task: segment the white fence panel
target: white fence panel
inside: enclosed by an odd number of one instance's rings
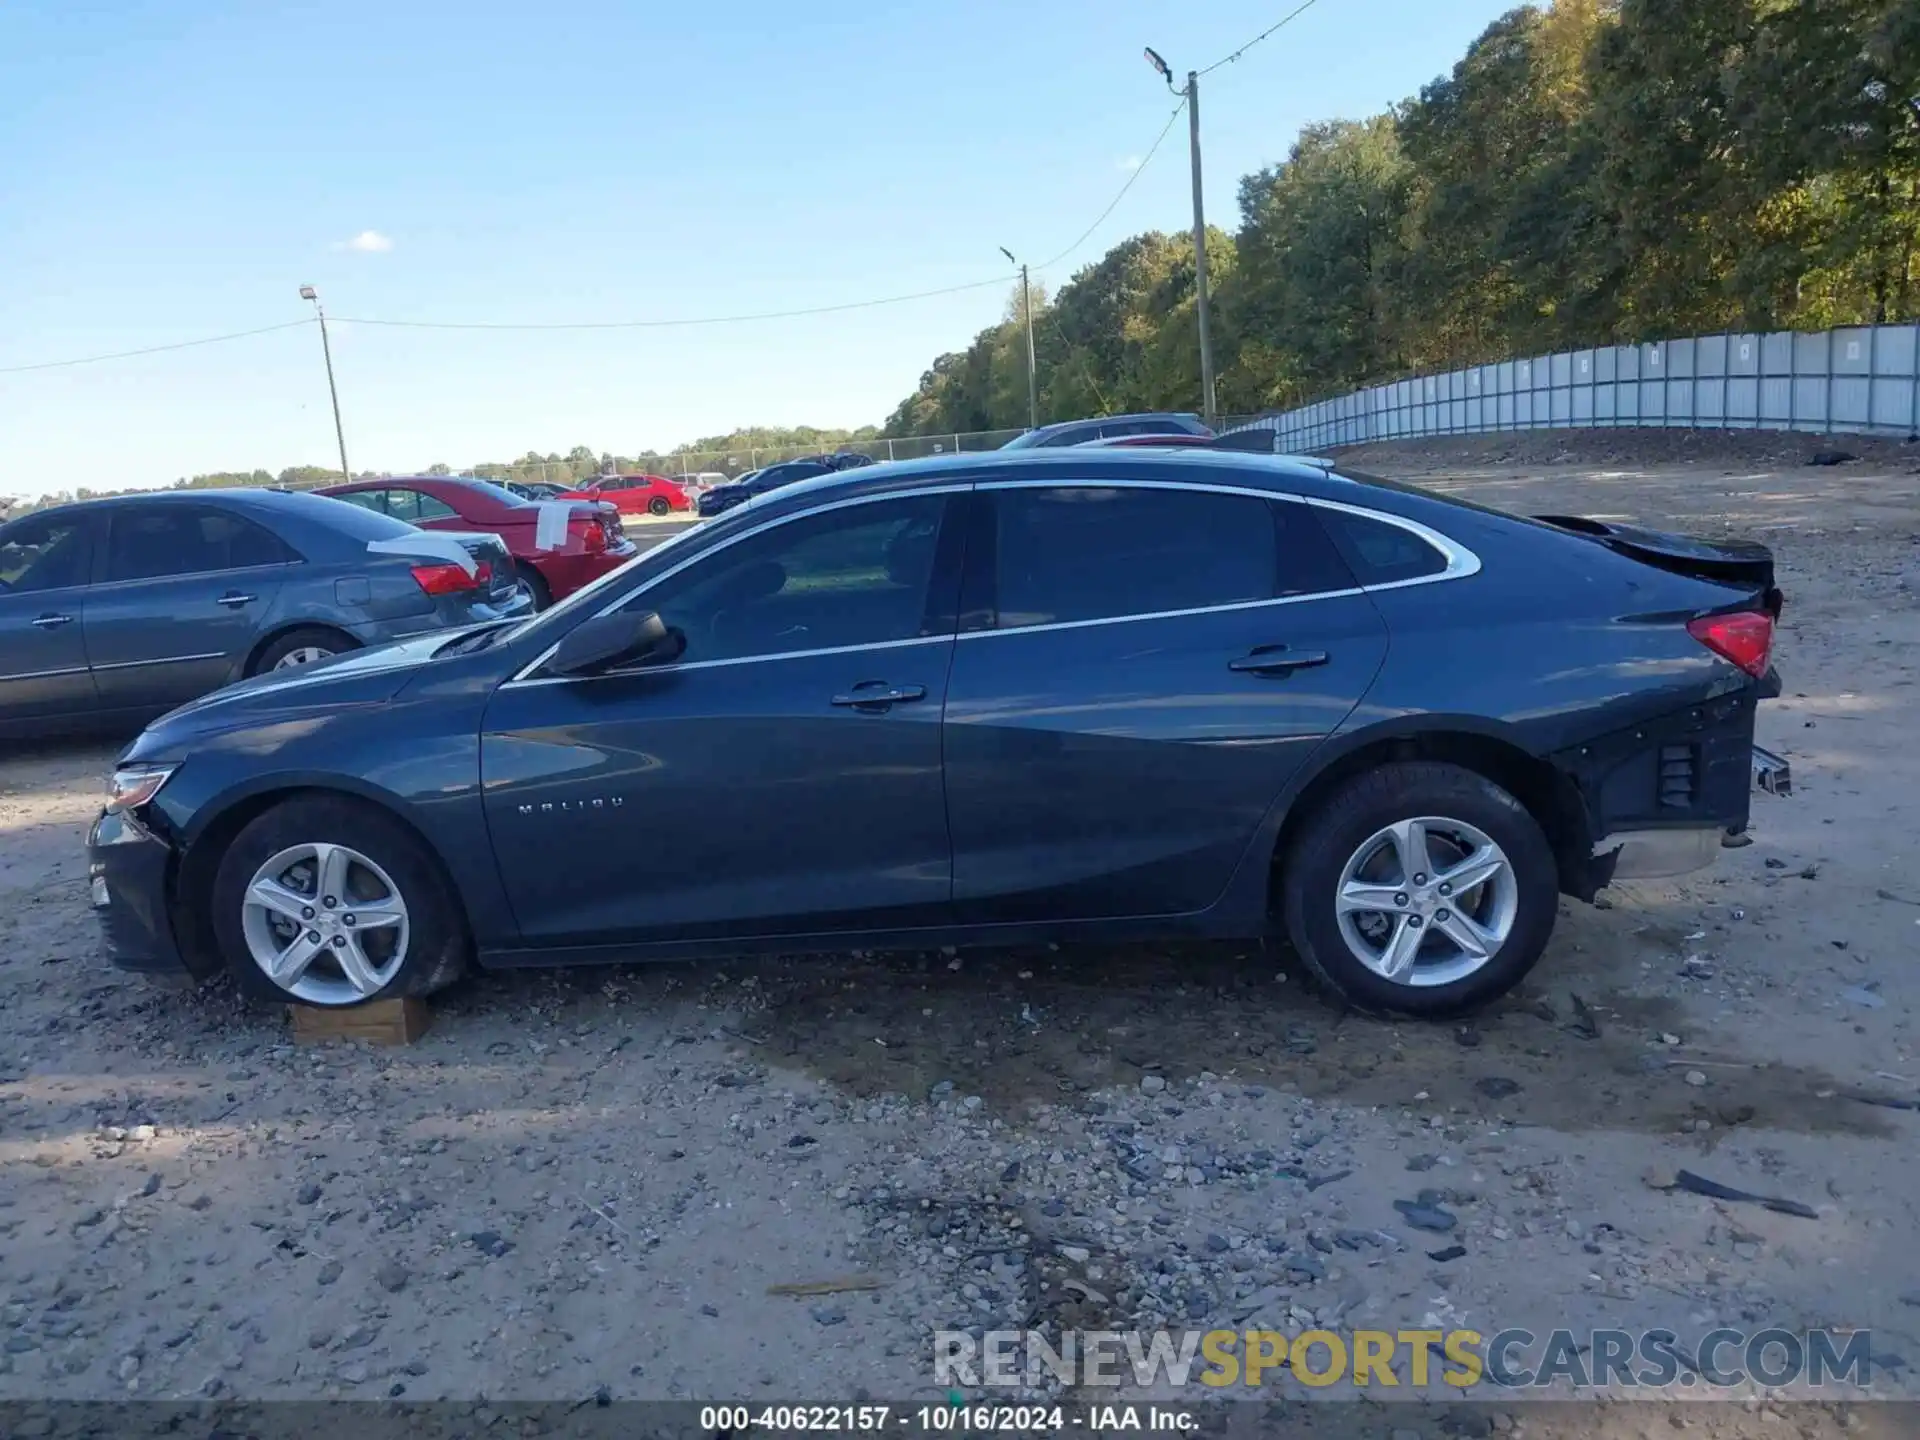
[[[1693,428],[1766,429],[1906,435],[1920,433],[1920,324],[1845,327],[1831,332],[1711,335],[1530,357],[1402,380],[1248,423],[1275,430],[1278,449],[1297,452],[1376,440],[1528,429],[1651,425]]]

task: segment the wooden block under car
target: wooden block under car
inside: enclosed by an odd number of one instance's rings
[[[313,1044],[336,1040],[357,1040],[380,1045],[410,1044],[425,1034],[432,1020],[427,1002],[417,998],[376,1001],[344,1008],[289,1005],[295,1043]]]

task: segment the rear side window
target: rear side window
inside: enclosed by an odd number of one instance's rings
[[[174,506],[118,509],[110,515],[106,582],[163,578],[290,562],[298,558],[279,538],[252,522],[225,511]]]
[[[456,511],[432,495],[406,488],[394,488],[386,491],[386,512],[396,518],[411,523],[458,518]]]
[[[1448,558],[1420,536],[1398,525],[1343,510],[1320,508],[1318,512],[1329,534],[1361,586],[1379,586],[1426,578],[1445,572]]]
[[[1274,598],[1278,592],[1275,533],[1268,501],[1251,496],[1169,489],[1084,487],[1014,488],[995,492],[996,580],[1000,628],[1097,620],[1213,607]]]

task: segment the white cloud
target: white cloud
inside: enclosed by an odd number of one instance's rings
[[[1124,172],[1130,172],[1138,170],[1143,162],[1142,157],[1135,155],[1129,155],[1116,162],[1116,168]]]
[[[333,248],[337,250],[347,250],[365,253],[384,253],[392,250],[394,241],[390,237],[376,230],[369,229],[361,232],[349,240],[336,243]]]

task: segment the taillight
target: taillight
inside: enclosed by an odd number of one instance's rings
[[[607,547],[607,534],[605,526],[598,520],[578,522],[578,533],[584,549],[589,552],[604,551]]]
[[[463,566],[451,562],[412,566],[412,575],[425,594],[432,596],[454,594],[482,587],[491,581],[491,566],[483,562],[471,575]]]
[[[1696,618],[1686,628],[1697,641],[1752,676],[1763,677],[1768,672],[1775,619],[1769,614],[1756,610]]]

